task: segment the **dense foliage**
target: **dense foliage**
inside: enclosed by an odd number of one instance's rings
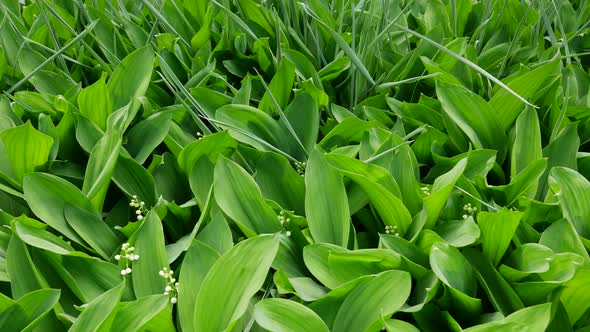
[[[584,0],[301,0],[26,0],[0,0],[0,224],[0,331],[318,331],[590,331],[590,1]]]

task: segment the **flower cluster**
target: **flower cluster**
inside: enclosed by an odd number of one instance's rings
[[[287,217],[286,217],[285,213],[282,209],[279,214],[278,218],[282,226],[288,226],[291,221],[291,219]],[[291,236],[291,232],[287,230],[285,233],[288,237]]]
[[[305,171],[306,167],[306,162],[303,162],[295,161],[295,166],[296,170],[299,175],[304,176]]]
[[[470,216],[475,215],[473,214],[477,211],[477,207],[473,207],[470,202],[469,204],[464,205],[463,210],[467,212],[467,214],[465,214],[461,217],[464,219],[466,219]]]
[[[115,260],[124,262],[125,266],[121,271],[121,275],[125,276],[131,273],[133,271],[132,270],[130,266],[131,262],[139,260],[140,256],[134,253],[135,248],[129,245],[131,244],[128,243],[124,243],[121,249],[121,253],[117,255],[114,256]]]
[[[430,189],[429,187],[425,186],[420,188],[422,189],[421,190],[424,196],[429,196],[431,194]]]
[[[136,208],[135,212],[137,216],[137,220],[142,220],[147,212],[148,212],[146,208],[145,207],[145,202],[143,201],[139,201],[137,195],[133,195],[132,198],[131,202],[128,204],[132,207]]]
[[[166,280],[166,285],[164,293],[166,295],[171,295],[170,302],[172,304],[176,304],[178,300],[177,295],[178,297],[178,292],[177,288],[179,284],[173,276],[174,271],[165,267],[163,269],[159,271],[159,275]]]
[[[398,226],[397,225],[389,226],[391,225],[386,225],[385,228],[385,233],[388,234],[393,234],[395,236],[399,237],[400,235],[400,233],[396,230],[398,230]]]

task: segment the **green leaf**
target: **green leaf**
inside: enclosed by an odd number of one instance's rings
[[[469,248],[462,253],[469,261],[475,272],[476,277],[492,303],[495,309],[502,313],[504,315],[508,315],[524,308],[524,306],[521,300],[515,292],[496,270],[488,259],[479,251],[475,249]]]
[[[279,222],[277,216],[272,209],[264,200],[259,188],[254,180],[246,171],[233,161],[222,156],[220,156],[215,167],[214,177],[215,199],[220,208],[239,225],[242,231],[249,237],[255,236],[255,234],[268,233],[274,233],[280,231],[281,227]]]
[[[146,46],[131,53],[121,61],[115,69],[108,82],[107,88],[111,97],[113,110],[117,110],[131,102],[132,100],[145,95],[152,75],[154,60],[154,53],[150,46]]]
[[[275,236],[267,235],[262,235],[244,241],[238,244],[216,261],[203,281],[196,300],[195,331],[221,331],[225,330],[245,313],[251,298],[260,288],[263,284],[279,246],[278,240]]]
[[[342,177],[338,172],[329,165],[327,160],[320,148],[316,147],[312,151],[306,168],[305,179],[306,190],[305,201],[305,210],[307,219],[311,233],[315,241],[335,244],[345,247],[348,242],[350,223],[349,206],[348,208],[346,191]]]
[[[515,138],[511,156],[511,176],[513,178],[524,170],[532,163],[542,158],[542,148],[541,135],[538,117],[536,111],[526,108],[520,115],[516,121],[515,134]],[[532,191],[536,192],[536,188]]]
[[[313,148],[317,141],[320,121],[319,122],[320,113],[318,109],[318,106],[309,93],[302,93],[297,95],[292,103],[288,105],[284,112],[287,120],[290,124],[306,151],[312,151]]]
[[[553,192],[558,194],[559,202],[562,207],[566,219],[573,225],[577,232],[585,242],[590,240],[590,223],[587,221],[590,220],[590,207],[588,203],[590,200],[590,183],[587,179],[577,172],[568,168],[562,167],[554,167],[550,172],[549,184]]]
[[[273,103],[269,94],[273,96],[281,110],[283,110],[287,107],[291,92],[295,76],[295,67],[293,63],[287,59],[283,58],[276,73],[268,86],[269,91],[264,95],[259,105],[259,109],[268,114],[274,114],[278,113]]]
[[[77,99],[80,112],[82,114],[102,130],[105,131],[107,124],[107,119],[113,111],[113,106],[111,102],[111,97],[107,89],[106,80],[106,74],[103,73],[100,79],[93,84],[81,90]]]
[[[469,138],[476,149],[481,149],[490,148],[498,151],[497,159],[499,163],[503,162],[507,149],[505,132],[493,110],[484,99],[465,88],[451,84],[438,82],[436,88],[443,109],[446,113],[461,129]]]
[[[555,222],[545,229],[545,230],[541,236],[539,243],[546,246],[555,252],[562,253],[574,253],[583,257],[586,264],[590,264],[590,257],[580,237],[571,223],[564,219]]]
[[[120,299],[124,288],[125,283],[122,283],[91,301],[85,309],[74,322],[69,331],[74,332],[91,332],[98,331],[103,323],[107,322],[112,314]]]
[[[129,153],[139,164],[143,164],[156,147],[162,142],[168,133],[169,128],[171,124],[172,114],[171,112],[159,112],[152,115],[146,119],[141,121],[136,125],[130,129],[127,135],[127,139],[126,148]]]
[[[560,61],[555,59],[528,72],[521,74],[517,77],[509,77],[503,81],[508,81],[506,85],[521,96],[531,102],[535,102],[532,97],[544,86],[549,86],[553,80],[551,77],[557,78],[560,70]],[[525,105],[522,101],[506,90],[503,89],[496,92],[488,104],[495,111],[501,124],[505,130],[509,129],[517,118]]]
[[[411,285],[411,279],[409,273],[397,270],[383,272],[374,278],[356,287],[346,298],[337,314],[332,331],[364,331],[374,322],[379,320],[382,315],[389,316],[398,310],[406,301],[410,295]]]
[[[59,254],[66,254],[74,251],[70,244],[49,232],[41,228],[34,227],[31,225],[22,221],[15,219],[13,228],[16,233],[22,240],[24,242],[31,246],[47,250]]]
[[[565,284],[565,288],[561,294],[560,298],[566,310],[571,324],[575,323],[583,316],[585,311],[590,307],[590,270],[584,269],[579,271],[574,278]]]
[[[132,266],[132,275],[133,287],[136,297],[139,298],[150,295],[163,293],[166,285],[165,280],[158,274],[164,267],[168,268],[168,261],[166,253],[164,234],[161,221],[156,211],[152,209],[145,217],[141,226],[134,235],[134,242],[135,252],[140,253],[140,259],[134,262]]]
[[[470,296],[475,296],[477,288],[477,282],[470,264],[460,252],[455,248],[443,243],[435,243],[430,254],[430,263],[432,270],[443,283],[448,286],[459,291],[464,294]]]
[[[73,241],[82,245],[85,243],[82,238],[69,223],[64,215],[66,204],[72,205],[85,210],[100,220],[100,214],[92,204],[82,193],[79,189],[72,184],[62,179],[55,176],[43,173],[31,173],[24,178],[23,187],[25,198],[30,208],[37,216],[51,227],[55,229]]]
[[[492,265],[497,266],[507,249],[511,241],[514,236],[520,222],[522,216],[522,212],[510,211],[506,209],[502,209],[501,211],[493,213],[487,212],[483,212],[479,213],[477,219],[481,232],[483,254],[492,262]]]
[[[157,202],[155,181],[151,173],[133,159],[122,154],[120,154],[118,158],[112,179],[121,190],[130,197],[136,195],[140,201],[144,201],[147,206],[154,206]]]
[[[29,293],[23,296],[15,303],[0,313],[0,328],[4,331],[32,331],[57,303],[60,297],[60,290],[56,289],[40,289]]]
[[[179,277],[178,310],[178,316],[182,329],[188,331],[195,331],[194,326],[194,319],[196,311],[200,309],[196,307],[197,297],[202,285],[203,281],[213,265],[219,259],[220,255],[212,248],[200,241],[194,241],[188,250],[184,258]]]
[[[265,197],[274,201],[283,208],[294,212],[298,215],[305,215],[305,210],[304,204],[305,200],[305,179],[296,172],[286,158],[273,152],[269,152],[264,154],[257,160],[255,179]]]
[[[97,209],[101,211],[103,206],[107,191],[116,166],[121,146],[121,135],[115,131],[108,131],[93,148],[87,166],[82,189],[83,192]]]
[[[109,227],[96,212],[87,210],[78,206],[65,203],[64,210],[64,216],[68,223],[85,242],[89,244],[100,255],[105,259],[107,259],[111,257],[119,245],[119,241],[117,237]]]
[[[267,299],[257,303],[254,309],[254,316],[258,324],[265,329],[280,332],[305,332],[309,331],[328,332],[328,328],[318,315],[313,311],[307,307],[299,303],[285,299],[275,298],[273,299]]]
[[[499,321],[496,321],[472,327],[465,330],[467,332],[484,332],[507,331],[524,331],[529,332],[544,331],[548,325],[551,318],[551,304],[548,303],[538,305],[525,308],[514,313]]]
[[[203,157],[207,157],[212,162],[216,162],[219,155],[228,155],[237,148],[237,142],[230,136],[228,132],[224,131],[206,136],[186,146],[178,156],[178,163],[182,170],[189,176],[196,163]]]
[[[13,174],[18,182],[22,183],[24,175],[34,171],[36,167],[43,165],[48,161],[50,151],[54,141],[51,137],[44,134],[38,131],[32,126],[29,121],[23,125],[5,130],[0,133],[0,138],[4,146]]]
[[[437,222],[441,212],[454,188],[456,183],[462,175],[467,164],[467,158],[461,160],[448,172],[442,175],[435,180],[431,190],[431,194],[424,198],[423,202],[426,213],[426,220],[424,226],[425,229],[433,228]]]
[[[153,295],[144,297],[131,302],[123,303],[123,306],[116,311],[116,315],[112,325],[114,330],[133,332],[141,330],[149,321],[155,317],[166,308],[169,301],[168,296],[160,294],[161,295]]]
[[[228,130],[232,137],[239,141],[252,146],[259,150],[289,153],[287,137],[281,125],[266,113],[248,105],[242,105],[232,104],[221,107],[217,110],[215,120],[219,123],[221,127]]]

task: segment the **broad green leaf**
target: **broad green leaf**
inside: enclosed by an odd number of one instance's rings
[[[466,134],[477,149],[488,148],[498,150],[497,160],[501,163],[504,159],[506,152],[506,137],[505,132],[493,109],[488,104],[484,99],[465,88],[447,83],[437,83],[437,95],[441,102],[443,109],[449,116],[461,129]]]
[[[105,261],[101,259],[89,256],[80,252],[75,252],[65,255],[59,255],[48,252],[44,252],[42,256],[61,277],[74,294],[82,301],[86,303],[91,301],[105,292],[119,284],[122,280],[120,273],[121,268],[114,264]]]
[[[364,331],[374,322],[380,319],[381,315],[390,315],[399,309],[406,301],[410,295],[411,287],[411,277],[407,272],[399,271],[387,271],[378,275],[374,278],[356,287],[346,298],[337,314],[332,331]]]
[[[590,200],[590,183],[587,179],[577,172],[568,168],[562,167],[554,167],[550,172],[549,184],[553,192],[558,194],[560,204],[564,212],[564,216],[574,227],[584,242],[590,240],[590,206],[587,205]]]
[[[327,332],[329,329],[316,313],[302,304],[293,301],[277,298],[272,299],[267,299],[257,303],[254,310],[254,316],[258,324],[262,327],[268,330],[280,332],[282,331],[299,332],[315,331],[320,332]]]
[[[5,130],[0,133],[0,139],[1,139],[13,173],[18,182],[22,183],[25,174],[35,171],[35,168],[44,164],[48,161],[50,151],[54,141],[51,137],[40,132],[33,127],[29,121],[23,125]]]
[[[474,270],[476,276],[479,282],[491,301],[494,308],[504,315],[509,315],[525,307],[516,293],[495,269],[489,260],[480,251],[470,248],[465,250],[463,254],[467,258]]]
[[[529,163],[527,167],[522,170],[519,174],[513,177],[511,182],[507,185],[495,187],[491,187],[496,203],[503,205],[510,205],[521,195],[528,197],[534,196],[537,190],[537,185],[539,180],[547,167],[547,158],[541,159],[539,158]]]
[[[465,330],[467,332],[483,332],[506,331],[524,331],[528,332],[545,331],[551,319],[551,303],[547,303],[525,308],[514,313],[499,321],[496,321],[472,327]]]
[[[161,295],[153,295],[144,297],[131,302],[122,303],[123,306],[116,311],[116,315],[112,324],[112,331],[120,331],[133,332],[141,330],[149,321],[165,309],[169,301],[168,296],[160,294]]]
[[[472,217],[468,217],[467,219],[461,220],[454,220],[448,221],[439,225],[433,229],[444,241],[455,247],[464,247],[475,243],[480,237],[481,231],[474,221]]]
[[[165,280],[158,274],[164,267],[169,268],[166,252],[164,234],[161,221],[156,211],[153,208],[145,217],[142,224],[134,236],[133,246],[135,247],[135,252],[140,253],[140,259],[132,264],[132,273],[133,289],[137,298],[139,298],[150,295],[163,293],[166,285]]]
[[[65,202],[63,214],[68,223],[84,241],[100,255],[105,259],[107,259],[112,256],[119,244],[119,240],[107,224],[103,222],[100,216],[96,212],[87,210]]]
[[[103,131],[106,131],[107,119],[113,111],[113,106],[111,102],[111,97],[107,89],[106,80],[106,76],[104,72],[100,79],[93,84],[81,90],[77,99],[80,112],[83,115]]]
[[[477,219],[481,232],[483,254],[491,261],[493,266],[497,266],[504,255],[513,238],[522,216],[521,212],[510,211],[506,209],[502,209],[501,211],[493,213],[487,212],[483,212],[479,213]]]
[[[112,178],[113,182],[126,194],[130,197],[136,195],[140,201],[144,201],[148,208],[157,204],[156,188],[153,176],[142,166],[130,157],[120,154],[118,158]]]
[[[197,297],[202,285],[203,281],[213,265],[220,257],[219,253],[209,246],[199,241],[194,241],[185,256],[179,273],[178,314],[179,320],[182,327],[183,331],[195,331],[194,326],[194,321],[195,313],[200,309],[196,307]]]
[[[413,325],[404,321],[400,320],[393,319],[389,319],[384,321],[384,326],[387,332],[416,332],[421,331]]]
[[[60,297],[60,290],[56,289],[40,289],[29,293],[23,296],[15,303],[0,313],[0,328],[4,331],[32,331],[36,326],[49,312],[57,303]]]
[[[560,298],[565,308],[571,323],[572,324],[576,323],[583,315],[586,310],[590,307],[590,270],[584,269],[579,271],[575,277],[565,284],[565,288],[561,294]]]
[[[215,198],[217,203],[223,211],[237,223],[246,236],[251,237],[263,233],[274,233],[280,231],[281,227],[279,222],[277,216],[269,205],[265,202],[259,189],[254,180],[246,171],[233,161],[222,156],[220,156],[215,167],[214,178]]]
[[[211,217],[211,220],[196,237],[196,239],[210,246],[218,252],[218,253],[223,254],[233,247],[233,242],[231,230],[222,213],[218,212]]]
[[[320,148],[316,147],[312,152],[306,168],[305,179],[306,192],[305,199],[305,209],[310,231],[315,241],[335,244],[345,247],[348,242],[350,223],[349,206],[348,208],[346,191],[342,177],[336,170],[329,165],[327,160]]]
[[[119,302],[120,298],[121,298],[125,283],[122,283],[91,301],[82,313],[78,316],[69,330],[72,332],[91,332],[98,331],[103,323],[108,322],[109,318],[113,313],[113,311]]]
[[[477,282],[471,266],[466,258],[455,248],[443,243],[435,243],[430,254],[430,264],[433,271],[444,284],[468,296],[475,296],[477,288]]]
[[[14,225],[14,230],[22,240],[24,242],[31,246],[47,250],[59,254],[66,254],[74,251],[70,244],[44,229],[40,228],[34,227],[15,218]]]
[[[567,252],[575,253],[583,257],[586,264],[590,264],[590,258],[586,249],[580,237],[571,223],[564,219],[555,222],[545,229],[540,239],[539,243],[546,246],[556,252],[569,253]]]
[[[516,121],[515,134],[515,139],[511,155],[511,177],[514,178],[532,163],[542,158],[542,148],[541,135],[538,117],[536,112],[532,109],[526,108],[520,115]],[[534,191],[536,193],[536,187]]]
[[[222,107],[217,110],[215,120],[220,123],[221,127],[228,130],[232,137],[239,141],[264,151],[275,151],[279,150],[289,154],[287,136],[281,125],[269,115],[253,107],[245,105],[230,104]]]
[[[542,87],[550,85],[553,80],[557,78],[560,70],[560,61],[555,59],[531,71],[521,74],[517,77],[510,77],[505,80],[510,80],[506,85],[521,96],[529,101],[534,103],[537,100],[532,100],[535,95]],[[519,115],[521,111],[526,105],[512,94],[504,89],[500,89],[494,95],[489,103],[490,107],[494,110],[503,128],[506,130],[510,128]]]
[[[388,189],[381,185],[371,181],[366,177],[352,173],[347,172],[343,172],[346,176],[359,185],[368,197],[371,204],[381,217],[385,226],[389,226],[396,229],[400,236],[404,236],[410,226],[412,219],[410,214],[400,199],[393,194]]]
[[[103,206],[107,191],[113,174],[115,169],[121,147],[121,137],[119,133],[115,131],[108,131],[98,143],[92,149],[86,170],[82,191],[88,198],[96,208],[97,210],[101,211]]]
[[[295,67],[293,63],[286,58],[283,58],[276,73],[268,86],[269,90],[263,97],[259,105],[259,109],[268,114],[275,114],[279,113],[272,102],[269,93],[270,92],[276,101],[279,107],[283,110],[287,107],[291,92],[295,76]]]
[[[207,157],[211,162],[215,162],[220,154],[227,155],[237,148],[237,142],[231,138],[228,132],[224,131],[206,136],[186,146],[178,156],[178,163],[182,170],[183,170],[188,176],[197,162],[203,157]]]
[[[304,204],[305,200],[305,182],[303,177],[295,171],[287,159],[275,153],[269,152],[264,154],[257,160],[255,179],[265,197],[278,203],[282,208],[293,211],[298,215],[305,215],[305,210]]]
[[[375,278],[374,274],[358,278],[335,289],[309,305],[310,309],[314,310],[322,319],[330,329],[334,326],[335,319],[341,307],[343,302],[347,299],[349,294],[358,287]]]
[[[427,229],[433,228],[437,222],[441,212],[454,188],[456,183],[463,173],[467,164],[467,159],[462,159],[448,172],[439,177],[435,180],[431,190],[431,194],[424,198],[424,209],[426,212],[426,220],[424,226]]]
[[[158,112],[143,120],[129,130],[127,136],[127,142],[125,146],[130,155],[140,164],[143,164],[156,147],[162,142],[168,133],[172,117],[172,112]]]
[[[319,129],[319,120],[320,114],[318,106],[310,94],[306,93],[298,94],[292,103],[288,105],[284,112],[287,120],[302,143],[306,151],[312,151],[317,141]]]
[[[24,242],[14,234],[10,237],[10,241],[6,250],[6,270],[11,280],[10,285],[11,294],[14,299],[18,299],[24,296],[28,293],[45,287],[46,282],[42,278],[37,268],[32,261],[29,251]]]
[[[576,157],[580,146],[580,142],[575,125],[570,124],[560,132],[560,134],[550,143],[543,149],[543,156],[548,158],[548,165],[543,175],[540,179],[536,197],[535,198],[540,201],[544,200],[550,186],[548,180],[551,169],[558,166],[570,168],[576,170],[577,166]]]
[[[72,184],[62,179],[55,176],[43,173],[31,173],[26,176],[24,180],[23,187],[25,198],[31,209],[40,219],[76,243],[82,244],[86,243],[83,239],[68,222],[64,214],[66,204],[82,209],[93,215],[95,219],[101,220],[99,213],[89,200],[83,195],[81,191]]]
[[[194,325],[196,331],[221,331],[225,330],[245,313],[251,298],[260,288],[263,284],[278,248],[278,240],[275,236],[267,235],[262,235],[244,241],[238,244],[215,262],[203,281],[196,300],[196,309]]]
[[[117,110],[131,102],[132,100],[145,95],[148,86],[151,79],[154,61],[154,53],[150,46],[146,46],[131,53],[121,61],[115,69],[108,82],[107,88],[111,97],[113,110]]]

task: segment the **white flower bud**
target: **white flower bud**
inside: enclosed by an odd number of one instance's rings
[[[290,231],[286,231],[286,236],[289,237],[291,236],[291,232]]]
[[[165,287],[165,291],[168,292],[172,291],[172,287],[168,285],[168,286]]]
[[[127,274],[129,274],[133,271],[132,270],[131,268],[127,268],[126,270]]]
[[[176,279],[175,278],[171,278],[170,280],[172,283],[176,282]]]
[[[143,220],[144,217],[142,215],[138,215],[137,218],[137,220]]]
[[[115,260],[119,261],[121,257],[120,255],[115,255],[114,259],[115,257]]]
[[[170,300],[170,303],[175,304],[177,303],[177,298],[176,297],[172,297]]]
[[[162,270],[160,270],[159,273],[160,276],[163,277],[165,276],[165,272]]]
[[[124,269],[122,270],[121,270],[120,274],[123,276],[127,275],[127,271],[128,270]]]

